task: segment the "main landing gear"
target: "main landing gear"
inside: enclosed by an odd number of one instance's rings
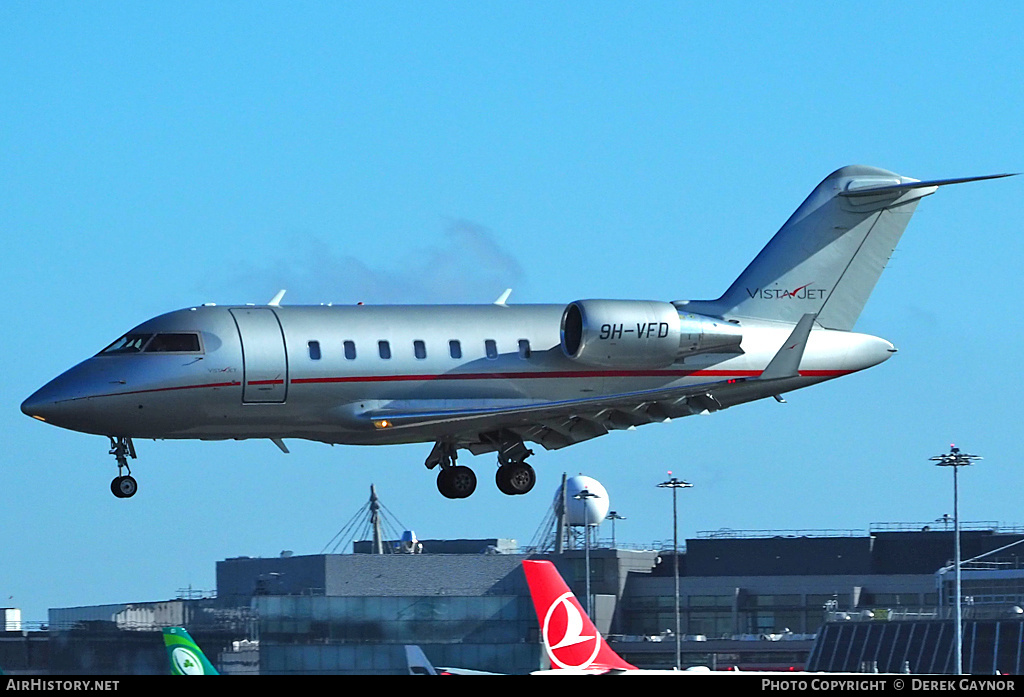
[[[437,441],[425,464],[429,468],[440,466],[437,478],[437,488],[442,495],[450,499],[459,499],[468,497],[475,491],[477,480],[475,474],[470,468],[456,464],[457,455],[455,445]]]
[[[508,495],[521,495],[529,492],[536,483],[536,475],[534,469],[524,460],[534,452],[525,447],[521,440],[502,443],[498,450],[498,467],[495,477],[496,485],[501,492]],[[429,468],[440,466],[437,478],[437,487],[440,493],[447,498],[454,499],[466,498],[474,492],[477,484],[477,477],[469,467],[456,464],[456,448],[453,444],[437,442],[425,464]]]
[[[534,469],[525,461],[528,456],[532,455],[533,451],[526,448],[522,441],[517,441],[501,448],[498,452],[498,461],[499,465],[495,478],[498,489],[503,493],[509,495],[520,495],[528,493],[536,483],[536,475]]]
[[[112,481],[110,487],[114,496],[120,498],[130,498],[138,491],[138,485],[135,479],[131,476],[131,472],[127,462],[128,457],[136,459],[135,449],[131,439],[126,437],[116,437],[110,436],[111,449],[108,454],[114,455],[118,466],[119,474]],[[127,475],[122,474],[124,470],[128,471]]]
[[[447,466],[443,466],[437,477],[437,487],[441,494],[447,498],[454,499],[459,499],[468,497],[475,491],[477,480],[473,471],[469,467],[451,464]]]

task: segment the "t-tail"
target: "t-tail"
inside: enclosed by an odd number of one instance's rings
[[[218,672],[192,638],[186,629],[179,627],[168,627],[163,629],[163,637],[169,660],[171,673],[175,675],[218,675]]]
[[[553,670],[599,673],[637,669],[610,648],[551,562],[524,560],[523,566],[540,627],[542,641]]]
[[[1006,174],[928,181],[919,181],[877,168],[853,165],[841,168],[822,181],[725,293],[718,300],[677,303],[687,311],[722,317],[744,317],[779,321],[794,324],[807,314],[815,315],[818,325],[828,329],[851,330],[857,320],[920,200],[944,185],[1010,176]]]

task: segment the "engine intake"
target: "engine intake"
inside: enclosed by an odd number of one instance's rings
[[[692,313],[681,313],[672,303],[653,301],[600,300],[581,300],[568,304],[561,319],[561,345],[565,356],[589,365],[612,368],[656,368],[667,367],[689,355],[701,353],[733,353],[741,351],[742,332],[738,326],[714,318]]]

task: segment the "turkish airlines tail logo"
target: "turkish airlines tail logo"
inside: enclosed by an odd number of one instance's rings
[[[634,666],[625,661],[607,645],[551,561],[523,561],[524,570],[540,626],[542,641],[553,668],[594,671],[623,670],[634,670]]]

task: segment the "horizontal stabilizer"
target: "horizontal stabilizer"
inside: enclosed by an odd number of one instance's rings
[[[786,341],[759,377],[763,380],[799,377],[799,367],[816,315],[812,314],[804,314],[799,321]]]
[[[894,193],[923,188],[938,187],[954,184],[1016,176],[1015,173],[1001,174],[926,181],[918,181],[896,184],[889,184],[877,186],[856,186],[857,180],[853,181],[847,190],[839,192],[840,196],[849,197],[876,196],[889,193]]]

